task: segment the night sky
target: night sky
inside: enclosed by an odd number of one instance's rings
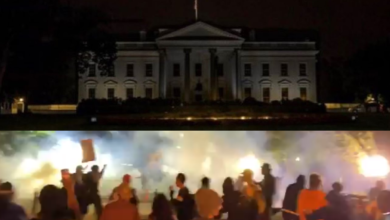
[[[199,14],[200,20],[207,21],[224,26],[231,27],[268,28],[313,29],[319,31],[321,38],[321,52],[323,57],[345,57],[350,55],[358,49],[364,47],[367,43],[379,41],[390,35],[390,0],[385,0],[199,0]],[[143,0],[139,1],[127,0],[70,0],[81,4],[99,8],[103,10],[115,19],[143,19],[144,23],[121,27],[121,31],[163,26],[180,25],[189,22],[194,19],[194,0]]]

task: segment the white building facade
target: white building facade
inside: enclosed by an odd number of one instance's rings
[[[317,52],[315,42],[310,41],[292,42],[273,42],[256,41],[255,32],[251,32],[247,40],[241,36],[241,29],[222,29],[203,22],[199,21],[184,27],[175,30],[167,29],[158,30],[157,37],[151,40],[146,38],[146,32],[140,32],[139,40],[122,42],[117,42],[118,52],[114,70],[107,76],[100,76],[96,65],[91,63],[88,72],[79,76],[78,88],[79,101],[90,98],[119,98],[124,99],[137,97],[158,98],[178,98],[186,102],[194,102],[208,100],[242,100],[248,97],[252,97],[259,101],[267,102],[278,100],[299,98],[315,102],[317,101],[316,77],[316,56]]]

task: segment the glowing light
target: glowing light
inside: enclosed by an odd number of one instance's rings
[[[387,175],[390,171],[389,163],[388,163],[387,159],[379,155],[374,155],[376,156],[366,156],[362,158],[359,160],[360,172],[366,177],[383,177]]]
[[[25,99],[21,98],[20,97],[19,102],[23,102],[24,100]]]
[[[180,133],[180,137],[183,138],[184,136],[184,134],[182,133]]]
[[[299,161],[300,161],[300,158],[298,157],[294,160]]]
[[[211,161],[210,157],[208,157],[202,162],[202,166],[203,170],[208,171],[210,170],[211,165]]]
[[[180,149],[181,149],[181,146],[178,146],[175,148]]]
[[[187,120],[190,121],[193,119],[191,117],[187,117]]]
[[[250,169],[255,172],[255,171],[260,169],[260,165],[261,165],[259,160],[253,155],[249,155],[245,157],[239,159],[237,166],[237,167],[241,172],[246,169]]]
[[[243,115],[241,118],[241,120],[245,120],[246,119]]]

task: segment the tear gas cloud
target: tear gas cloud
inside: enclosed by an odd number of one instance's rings
[[[359,172],[357,165],[347,162],[342,156],[328,150],[337,148],[338,142],[336,132],[285,132],[289,136],[278,139],[273,132],[251,131],[138,131],[126,132],[122,131],[100,132],[105,134],[74,132],[56,132],[50,137],[55,139],[54,144],[46,143],[39,152],[35,155],[23,151],[11,157],[0,156],[0,179],[12,181],[17,187],[18,196],[31,196],[33,192],[39,190],[44,184],[60,184],[60,170],[66,168],[73,172],[77,166],[81,164],[82,154],[79,140],[89,138],[94,140],[97,160],[83,165],[108,165],[104,178],[101,184],[101,195],[108,194],[120,181],[123,174],[127,173],[133,175],[133,186],[141,190],[140,174],[148,178],[148,190],[166,192],[169,186],[174,184],[175,175],[180,171],[187,175],[187,185],[193,193],[199,187],[201,178],[206,175],[212,179],[211,186],[221,194],[223,181],[227,177],[237,178],[244,169],[253,169],[256,181],[260,181],[262,177],[260,170],[263,163],[271,164],[273,174],[278,178],[278,194],[276,200],[280,203],[287,185],[293,183],[299,174],[308,175],[313,172],[319,173],[323,176],[325,189],[329,189],[330,185],[335,181],[342,181],[345,186],[346,191],[366,191],[372,185],[372,179],[365,178]],[[386,159],[381,158],[376,162],[381,166],[387,166],[383,172],[378,174],[384,176],[389,172]],[[362,163],[373,164],[371,160],[362,158]],[[283,145],[288,145],[288,150],[284,150]],[[366,168],[359,171],[369,172]]]

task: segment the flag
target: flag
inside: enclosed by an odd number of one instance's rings
[[[83,154],[83,158],[82,162],[84,163],[86,162],[95,161],[95,153],[94,149],[93,140],[89,139],[85,140],[81,140],[81,145]]]

